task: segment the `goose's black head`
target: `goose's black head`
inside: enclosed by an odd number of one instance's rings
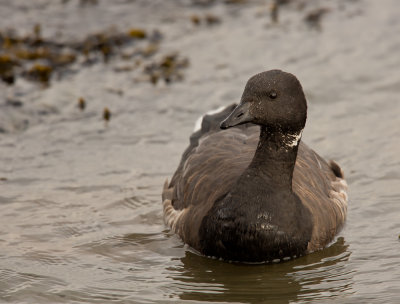
[[[246,123],[252,123],[265,126],[270,131],[278,130],[281,132],[297,132],[302,130],[305,125],[307,114],[307,104],[301,84],[294,75],[278,70],[272,70],[260,73],[250,78],[245,87],[240,103],[226,119],[220,125],[221,129],[226,129],[238,125]]]

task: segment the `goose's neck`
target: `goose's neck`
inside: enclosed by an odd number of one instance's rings
[[[292,189],[292,182],[293,172],[297,156],[298,146],[300,142],[302,131],[289,133],[275,130],[274,131],[268,130],[266,126],[261,126],[259,142],[254,156],[249,166],[242,175],[249,175],[268,182],[268,185],[275,187]]]

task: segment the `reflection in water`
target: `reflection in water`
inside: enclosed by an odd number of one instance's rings
[[[301,284],[302,288],[297,299],[308,300],[314,300],[322,298],[334,298],[339,297],[351,292],[353,281],[353,270],[349,270],[347,263],[352,252],[348,250],[349,245],[345,244],[344,238],[340,237],[335,243],[321,251],[302,257],[300,263],[293,261],[293,270],[289,275]]]
[[[351,253],[341,237],[337,242],[324,250],[290,261],[282,263],[257,265],[227,263],[222,261],[203,257],[186,250],[186,254],[181,260],[183,265],[168,269],[172,273],[172,278],[177,282],[173,289],[179,292],[178,296],[183,300],[190,300],[220,302],[266,303],[271,301],[275,303],[287,303],[298,300],[314,300],[320,297],[336,297],[352,287],[352,273],[346,269],[346,263]]]

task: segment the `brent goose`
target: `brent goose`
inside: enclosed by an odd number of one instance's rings
[[[252,76],[247,83],[239,105],[232,105],[217,113],[203,116],[200,129],[192,134],[190,142],[170,183],[166,181],[162,195],[165,222],[183,241],[202,254],[230,261],[263,262],[285,260],[321,249],[332,241],[344,224],[347,211],[347,186],[342,169],[334,162],[327,162],[300,140],[307,116],[307,103],[301,84],[294,75],[278,70],[272,70]]]

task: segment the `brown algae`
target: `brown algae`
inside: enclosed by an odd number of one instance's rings
[[[184,77],[178,71],[186,65],[184,60],[179,59],[175,56],[166,56],[157,62],[148,60],[160,51],[160,44],[163,35],[156,30],[149,34],[146,30],[139,28],[131,28],[125,32],[119,32],[114,29],[88,35],[85,39],[79,41],[59,42],[43,38],[41,25],[36,23],[30,35],[24,36],[17,35],[16,31],[0,32],[0,79],[9,84],[13,84],[16,77],[23,77],[31,81],[35,81],[46,85],[50,83],[52,74],[56,71],[74,71],[68,67],[80,61],[83,65],[94,64],[101,59],[106,63],[115,56],[127,60],[135,59],[132,67],[128,64],[126,68],[118,70],[127,72],[133,70],[143,61],[146,66],[143,72],[151,83],[156,84],[159,78],[163,78],[168,83]],[[126,45],[134,46],[133,52],[127,53],[122,49]],[[147,45],[143,46],[142,40],[148,40]],[[209,17],[211,24],[214,19]],[[82,56],[84,60],[77,60]],[[56,74],[62,76],[64,72]]]
[[[82,97],[81,96],[78,100],[78,106],[81,111],[83,111],[86,107],[86,102],[84,98]]]
[[[111,112],[106,106],[103,111],[103,118],[107,123],[111,118]]]

